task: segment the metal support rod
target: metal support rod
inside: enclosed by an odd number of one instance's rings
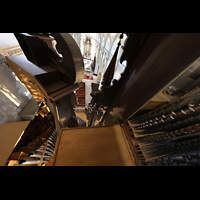
[[[60,121],[57,107],[55,102],[53,102],[53,106],[54,114],[55,122],[57,133],[57,139],[55,147],[53,154],[53,166],[55,165],[56,155],[57,155],[57,151],[59,144],[61,136],[61,132],[60,125],[59,121]]]
[[[39,166],[41,166],[44,156],[47,146],[48,142],[48,139],[47,141],[44,148],[42,155],[40,159],[40,161],[38,165]]]

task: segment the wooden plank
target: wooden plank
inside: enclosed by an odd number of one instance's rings
[[[148,103],[144,105],[141,109],[150,110],[152,110],[159,106],[164,104],[166,102],[154,101],[149,101]]]
[[[9,60],[11,61],[22,68],[24,70],[30,74],[30,75],[35,76],[41,74],[46,73],[46,71],[37,66],[31,62],[27,60],[26,56],[25,55],[22,55],[18,56],[6,56],[7,61]]]
[[[68,86],[69,87],[65,87],[57,91],[50,94],[48,95],[55,101],[63,97],[72,92],[76,90],[80,87],[80,84],[76,83],[76,84]]]
[[[131,137],[130,132],[128,129],[128,125],[127,124],[123,124],[125,134],[129,144],[130,148],[132,152],[133,158],[134,156],[135,165],[138,166],[142,166],[142,164],[141,164],[139,156],[137,151],[135,147],[135,144]]]
[[[64,88],[68,86],[64,81],[57,81],[59,82],[55,82],[51,84],[45,86],[45,88],[48,94],[50,94],[54,92],[59,91],[59,90]]]
[[[9,66],[17,76],[22,83],[25,84],[25,85],[37,102],[43,101],[44,96],[47,100],[51,101],[50,100],[46,91],[41,84],[33,75],[37,75],[40,73],[45,73],[45,71],[41,69],[26,59],[22,56],[6,56],[6,60],[7,60]],[[26,69],[30,69],[28,68],[34,68],[27,71],[26,70]]]
[[[12,152],[17,143],[21,137],[24,131],[28,125],[30,121],[20,121],[22,122],[8,123],[4,124],[0,124],[0,161],[0,166],[3,166],[6,162],[8,158]]]
[[[55,166],[133,166],[134,164],[128,148],[127,147],[127,142],[120,126],[121,125],[113,125],[115,126],[103,127],[96,127],[68,129],[63,129],[57,153],[55,160]]]

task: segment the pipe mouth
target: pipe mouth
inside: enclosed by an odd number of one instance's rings
[[[21,160],[17,163],[21,164],[27,161],[23,159]]]
[[[33,153],[29,153],[28,156],[34,155],[33,154]]]

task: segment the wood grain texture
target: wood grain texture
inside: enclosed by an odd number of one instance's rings
[[[121,127],[118,125],[107,127],[92,127],[86,128],[68,129],[64,129],[62,132],[60,143],[59,145],[55,163],[56,166],[132,166],[133,162],[124,137]]]
[[[26,128],[28,125],[30,121],[20,121],[22,122],[8,123],[4,124],[0,124],[0,161],[0,166],[3,166],[6,162],[8,158],[12,152],[14,148],[21,136],[23,132]]]

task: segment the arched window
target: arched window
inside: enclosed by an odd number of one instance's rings
[[[110,42],[110,38],[108,36],[105,46],[105,48],[108,52],[110,49],[111,43]]]

